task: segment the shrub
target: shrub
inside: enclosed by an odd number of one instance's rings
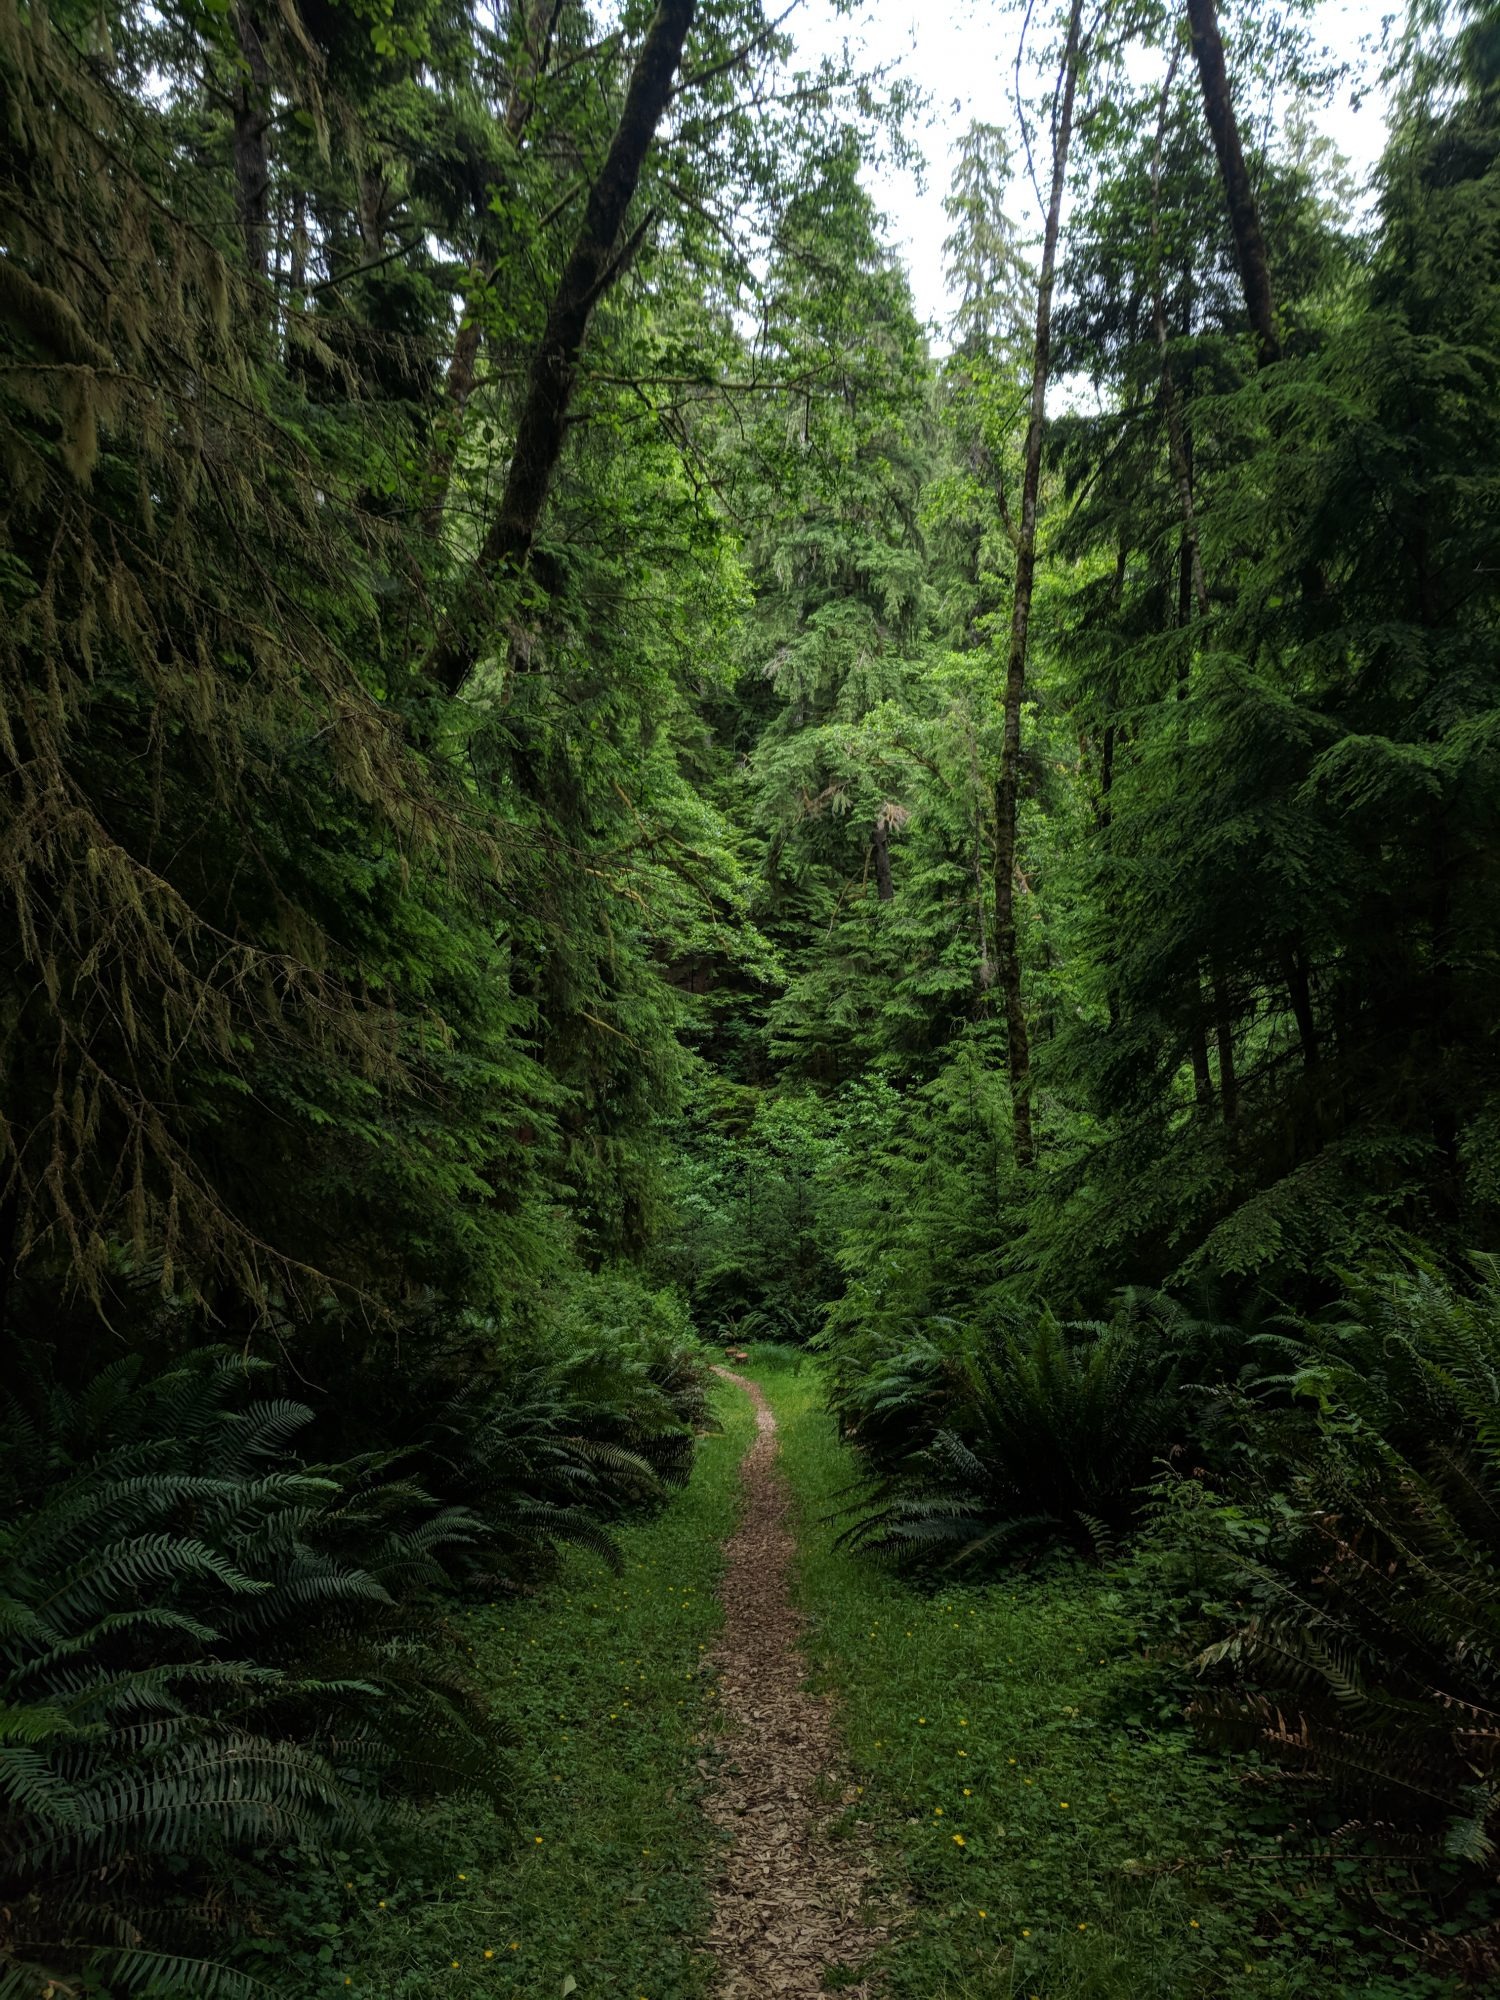
[[[929,1335],[890,1357],[858,1394],[846,1394],[843,1411],[848,1427],[873,1462],[876,1507],[847,1532],[853,1542],[917,1564],[980,1565],[1055,1541],[1095,1554],[1130,1524],[1153,1461],[1170,1443],[1183,1409],[1167,1361],[1144,1333],[1139,1315],[1130,1303],[1106,1325],[1066,1325],[1048,1313],[981,1332],[951,1328],[945,1341]]]
[[[222,1951],[247,1919],[267,1851],[293,1848],[316,1854],[369,1837],[398,1797],[449,1790],[499,1799],[501,1732],[432,1627],[428,1600],[450,1552],[480,1534],[473,1516],[439,1503],[376,1459],[310,1468],[292,1450],[312,1413],[297,1402],[249,1396],[261,1367],[205,1351],[148,1380],[137,1358],[118,1360],[77,1395],[35,1380],[0,1405],[5,1527],[0,1533],[0,1854],[7,1885],[0,1975],[40,1990],[87,1964],[121,1990],[233,1993],[246,1985],[222,1963]]]
[[[1493,1866],[1500,1829],[1500,1287],[1492,1279],[1469,1298],[1425,1277],[1361,1283],[1335,1319],[1296,1327],[1288,1343],[1291,1368],[1268,1385],[1273,1405],[1243,1409],[1251,1469],[1230,1505],[1199,1508],[1230,1592],[1248,1608],[1200,1661],[1215,1683],[1194,1705],[1198,1721],[1214,1735],[1258,1744],[1277,1761],[1326,1780],[1352,1809],[1452,1855]]]

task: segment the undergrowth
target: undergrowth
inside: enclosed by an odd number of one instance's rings
[[[1409,1924],[1433,1911],[1393,1874],[1373,1877],[1359,1855],[1338,1853],[1328,1828],[1294,1817],[1285,1789],[1252,1755],[1233,1759],[1200,1749],[1181,1715],[1190,1690],[1182,1670],[1147,1656],[1140,1642],[1140,1580],[1124,1569],[1101,1572],[1063,1558],[988,1587],[956,1583],[924,1595],[837,1540],[857,1470],[821,1405],[816,1374],[767,1371],[766,1384],[782,1428],[783,1464],[801,1510],[802,1588],[815,1678],[838,1695],[857,1800],[841,1830],[875,1850],[896,1908],[896,1940],[882,1956],[890,2000],[1147,2000],[1431,1999],[1460,1991],[1400,1941]]]
[[[395,1856],[383,1875],[357,1869],[305,1885],[307,1932],[327,1931],[337,1943],[328,1989],[378,2000],[423,2000],[439,1990],[450,2000],[531,2000],[573,1991],[602,2000],[699,2000],[708,1988],[709,1963],[697,1945],[707,1917],[708,1824],[698,1810],[697,1738],[710,1724],[714,1691],[701,1666],[721,1623],[716,1588],[737,1507],[737,1466],[754,1428],[744,1396],[726,1388],[715,1393],[722,1429],[703,1443],[691,1484],[651,1520],[619,1529],[623,1570],[613,1577],[584,1551],[570,1551],[545,1591],[523,1601],[479,1606],[460,1618],[477,1681],[491,1690],[517,1728],[511,1795],[503,1817],[441,1802],[426,1813],[408,1854]]]

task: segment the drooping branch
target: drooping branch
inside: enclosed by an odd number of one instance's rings
[[[1016,578],[1004,693],[1001,761],[996,791],[997,837],[995,896],[996,951],[1006,1017],[1015,1155],[1018,1165],[1029,1166],[1035,1157],[1030,1100],[1030,1050],[1023,998],[1014,897],[1021,752],[1021,719],[1036,561],[1037,520],[1046,395],[1050,365],[1051,317],[1061,210],[1066,181],[1080,54],[1082,0],[1072,0],[1054,125],[1053,168],[1038,286],[1032,381],[1024,455],[1020,514],[1016,536]]]
[[[450,693],[457,693],[472,670],[482,644],[482,608],[496,580],[507,572],[518,573],[527,563],[562,450],[568,410],[578,379],[580,360],[595,306],[622,272],[636,241],[620,242],[645,159],[666,107],[696,9],[696,0],[660,0],[632,69],[621,115],[600,173],[591,190],[582,224],[559,281],[531,367],[502,500],[459,601],[429,654],[426,670]]]
[[[1228,80],[1215,0],[1184,0],[1207,119],[1217,155],[1234,240],[1248,314],[1258,342],[1261,365],[1268,365],[1281,357],[1265,241],[1248,171]]]

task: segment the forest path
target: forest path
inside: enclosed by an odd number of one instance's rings
[[[725,1725],[720,1766],[707,1800],[708,1817],[731,1836],[713,1889],[714,1911],[707,1941],[720,1962],[719,2000],[815,2000],[828,1991],[823,1974],[837,1967],[843,2000],[870,2000],[868,1984],[846,1982],[883,1938],[859,1913],[862,1890],[873,1871],[854,1846],[829,1839],[826,1823],[853,1801],[853,1791],[835,1787],[837,1748],[830,1704],[807,1692],[799,1639],[804,1625],[792,1598],[796,1546],[789,1520],[790,1496],[777,1468],[779,1445],[775,1417],[758,1383],[721,1367],[714,1372],[746,1393],[754,1407],[758,1429],[740,1469],[744,1510],[728,1546],[721,1588],[725,1627],[712,1655]]]

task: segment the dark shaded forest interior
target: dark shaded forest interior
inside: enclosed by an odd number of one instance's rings
[[[908,76],[800,45],[805,10],[738,0],[0,1],[0,879],[0,2000],[259,1994],[703,2000],[734,1974],[711,1898],[731,1742],[712,1645],[747,1406],[709,1367],[731,1347],[778,1414],[798,1554],[776,1617],[836,1719],[826,1812],[787,1853],[848,1841],[870,1950],[822,1967],[806,1938],[777,1992],[928,2000],[1325,2000],[1493,1993],[1500,1971],[1500,15],[1490,0],[1410,0],[1379,40],[1385,147],[1364,188],[1325,130],[1337,72],[1311,0],[1068,0],[971,10],[970,32],[1013,64],[1014,96],[956,142],[946,203],[947,325],[923,320],[878,197],[916,148],[923,108]]]

